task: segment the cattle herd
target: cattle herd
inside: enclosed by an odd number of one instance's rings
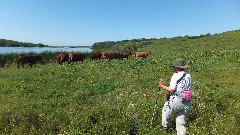
[[[132,53],[128,52],[116,52],[105,51],[101,52],[96,52],[92,53],[90,57],[90,61],[95,60],[99,60],[108,59],[110,60],[115,59],[128,59],[131,54],[132,56]],[[61,65],[64,62],[68,62],[68,64],[71,64],[76,63],[79,61],[83,62],[83,61],[86,57],[87,56],[83,53],[77,52],[63,52],[65,53],[61,53],[56,56],[57,63]],[[23,54],[19,56],[18,55],[17,61],[18,69],[20,65],[21,64],[24,69],[24,64],[28,64],[31,68],[34,63],[35,65],[37,61],[42,60],[42,57],[39,55],[33,55]],[[138,51],[133,53],[134,60],[135,59],[139,59],[137,58],[141,57],[144,59],[146,59],[149,54],[151,54],[151,52],[149,51]]]

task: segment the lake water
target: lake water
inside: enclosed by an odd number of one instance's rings
[[[32,52],[36,53],[47,52],[81,52],[89,53],[93,50],[89,48],[76,48],[64,47],[60,48],[44,47],[0,47],[0,54],[17,53],[27,53]]]

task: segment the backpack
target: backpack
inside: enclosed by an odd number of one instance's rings
[[[186,72],[177,82],[177,88],[175,93],[181,101],[190,101],[191,99],[191,91],[192,83],[190,77],[184,77],[186,76]]]

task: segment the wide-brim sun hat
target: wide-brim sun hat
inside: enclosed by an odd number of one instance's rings
[[[189,67],[189,65],[185,63],[186,62],[182,59],[176,59],[175,61],[174,59],[172,66],[170,67],[175,67],[184,68],[184,69]]]

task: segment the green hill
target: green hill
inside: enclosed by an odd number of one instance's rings
[[[166,92],[160,91],[157,113],[152,125],[150,125],[158,88],[157,85],[160,78],[163,78],[164,82],[169,83],[172,72],[169,66],[175,58],[183,58],[191,66],[188,70],[192,77],[193,81],[193,93],[192,106],[188,121],[187,130],[188,134],[194,134],[198,135],[207,134],[229,134],[238,135],[240,132],[239,120],[240,122],[240,96],[239,91],[240,77],[239,68],[240,56],[239,58],[240,31],[236,30],[213,35],[207,34],[206,35],[156,39],[141,39],[145,41],[127,41],[126,43],[133,42],[138,46],[138,50],[149,50],[153,52],[146,60],[138,59],[103,61],[90,61],[88,59],[82,63],[59,66],[51,60],[47,63],[39,64],[34,68],[17,69],[15,63],[10,61],[8,65],[0,69],[0,109],[0,134],[7,134],[99,134],[103,135],[110,134],[137,134],[142,135],[165,134],[176,134],[174,128],[168,133],[158,131],[155,126],[161,123],[161,111],[165,98]],[[120,48],[126,45],[123,43]],[[108,46],[110,50],[113,46]],[[149,42],[146,44],[142,42]]]

